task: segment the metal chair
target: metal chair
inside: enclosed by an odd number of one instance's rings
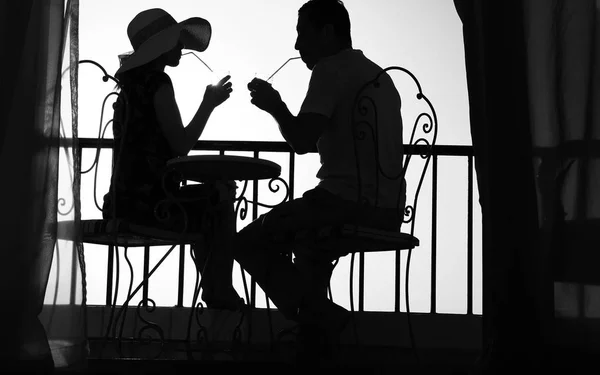
[[[188,230],[188,219],[182,204],[187,200],[211,200],[209,195],[196,196],[192,198],[184,197],[167,192],[167,198],[155,206],[155,215],[159,222],[169,219],[169,209],[183,212],[183,224],[180,230],[139,223],[125,218],[115,217],[108,219],[96,219],[78,220],[80,237],[83,244],[107,245],[109,252],[109,265],[108,290],[112,292],[112,269],[116,262],[116,285],[112,296],[107,296],[107,305],[111,306],[111,312],[106,329],[105,340],[117,340],[117,350],[122,356],[121,347],[125,318],[130,301],[143,287],[143,296],[136,310],[143,324],[138,331],[138,340],[142,340],[142,334],[150,330],[158,334],[161,348],[156,357],[160,356],[165,343],[163,331],[159,325],[141,317],[140,310],[144,306],[149,313],[155,308],[156,304],[148,295],[148,280],[168,256],[179,246],[183,254],[184,246],[189,245],[191,259],[195,262],[192,246],[204,241],[210,234],[210,219],[206,212],[203,221],[203,229],[199,231]],[[197,270],[193,296],[192,308],[189,316],[186,343],[188,347],[188,355],[191,355],[191,328],[194,317],[198,325],[197,341],[206,343],[207,332],[198,319],[205,307],[198,300],[202,284],[199,270]],[[125,259],[128,264],[130,272],[130,281],[127,298],[117,313],[116,306],[120,273],[118,248],[123,249]],[[134,290],[133,286],[133,267],[127,255],[128,248],[143,247],[145,251],[144,278]],[[80,173],[84,174],[94,171],[94,200],[98,210],[102,210],[96,199],[97,172],[102,139],[112,120],[104,124],[101,116],[98,143],[93,165]],[[170,247],[150,271],[148,260],[150,249],[155,246],[168,246]],[[168,180],[172,180],[184,187],[186,180],[177,173],[171,171],[163,176],[163,185]],[[111,80],[119,86],[118,80],[108,74],[102,66],[93,60],[82,60],[78,63],[90,63],[98,67],[105,74],[102,78],[105,83]],[[122,104],[127,105],[127,97],[113,90],[104,98],[101,114],[104,115],[104,107],[109,97],[114,95],[122,97]],[[58,222],[57,230],[59,234],[76,223],[72,221]],[[234,339],[239,338],[243,315],[234,333]],[[117,155],[113,155],[113,168],[116,163]]]
[[[410,262],[412,251],[421,244],[415,233],[415,228],[418,198],[427,170],[436,140],[438,127],[436,114],[433,105],[423,92],[419,82],[413,73],[402,67],[392,66],[384,69],[362,87],[356,95],[351,121],[354,134],[354,140],[357,174],[358,202],[364,202],[362,194],[365,182],[360,177],[366,173],[364,166],[371,162],[370,172],[377,171],[377,185],[381,179],[396,181],[404,181],[406,177],[416,178],[416,184],[406,184],[406,196],[405,205],[397,208],[397,213],[402,222],[402,226],[399,231],[389,231],[371,228],[353,223],[347,223],[342,225],[322,227],[315,230],[296,232],[295,242],[307,247],[330,252],[333,259],[350,255],[350,306],[354,314],[354,293],[353,286],[355,255],[359,255],[359,310],[363,311],[364,287],[364,259],[366,253],[390,251],[395,251],[396,273],[395,286],[400,284],[400,267],[401,251],[407,251],[405,290],[405,299],[411,343],[414,350],[415,346],[410,319],[408,284]],[[392,72],[401,74],[403,80],[414,86],[417,102],[424,104],[424,109],[412,108],[412,112],[416,113],[408,145],[404,141],[405,156],[400,171],[385,171],[379,160],[378,135],[378,103],[375,97],[383,76],[391,76]],[[358,160],[365,155],[359,155],[359,142],[373,142],[374,151],[373,160]],[[400,290],[396,287],[395,311],[400,312]],[[279,332],[279,338],[290,333],[290,329]],[[420,163],[411,160],[413,155],[418,156]],[[406,123],[405,111],[403,107],[403,122]],[[331,299],[331,287],[328,292]],[[407,88],[403,86],[402,93]]]

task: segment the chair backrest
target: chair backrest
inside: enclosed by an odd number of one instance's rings
[[[112,112],[109,120],[105,120],[105,115],[107,112],[108,104],[111,109],[122,99],[119,90],[118,92],[119,83],[117,79],[109,75],[103,66],[95,61],[91,60],[80,60],[77,64],[90,64],[96,66],[103,74],[101,77],[103,82],[108,82],[111,86],[104,97],[100,111],[100,118],[97,141],[94,159],[89,168],[83,168],[80,172],[82,176],[92,172],[93,176],[93,189],[92,196],[96,209],[101,212],[102,210],[102,203],[97,199],[104,194],[97,184],[100,182],[105,183],[105,178],[98,176],[100,166],[102,146],[101,143],[106,140],[105,136],[107,131],[112,123]],[[99,94],[103,92],[96,89],[95,93]],[[115,159],[114,156],[110,159]]]
[[[167,196],[164,200],[157,203],[154,212],[157,223],[170,221],[172,211],[177,210],[184,218],[184,225],[181,233],[174,230],[164,230],[154,226],[146,226],[130,222],[125,219],[112,216],[105,220],[94,219],[84,222],[84,234],[87,234],[87,242],[101,244],[116,244],[125,243],[129,246],[142,246],[189,243],[195,238],[186,233],[187,225],[187,213],[179,202],[166,190]],[[93,198],[96,207],[101,214],[103,210],[102,203],[97,200],[105,194],[98,190],[98,183],[105,180],[99,181],[100,154],[102,150],[100,143],[105,139],[105,134],[112,124],[113,141],[111,169],[111,177],[107,189],[113,184],[113,180],[119,167],[120,150],[125,139],[130,112],[127,94],[121,90],[119,81],[108,74],[102,65],[92,60],[82,60],[78,63],[91,63],[100,69],[105,75],[101,78],[105,82],[112,80],[115,84],[103,99],[101,111],[100,124],[98,131],[98,144],[95,151],[94,161],[90,167],[81,171],[81,175],[93,172]],[[180,182],[179,176],[172,174],[164,174],[163,183],[175,184]],[[112,118],[104,122],[104,117],[107,104],[112,97]],[[111,192],[114,202],[115,194],[114,188]],[[115,120],[119,121],[119,126],[115,127]],[[121,144],[117,143],[120,138]]]
[[[380,193],[382,185],[393,186],[396,192],[396,210],[403,224],[410,224],[410,235],[414,234],[414,227],[418,198],[433,151],[437,136],[438,127],[437,118],[433,105],[424,93],[418,80],[409,70],[396,66],[390,66],[380,71],[372,80],[365,83],[356,95],[353,112],[351,117],[357,170],[358,201],[365,201],[364,192],[373,188],[373,179],[369,180],[366,176],[375,176],[375,192]],[[401,114],[401,118],[390,133],[390,123],[381,117],[385,113],[390,113],[391,108],[382,108],[393,104]],[[395,144],[386,137],[401,137],[394,140],[396,145],[401,145],[402,150],[391,150],[389,144]],[[401,159],[385,166],[382,161],[390,159],[390,155]],[[398,93],[398,98],[385,98],[381,95],[394,95],[394,88]],[[383,133],[383,125],[388,128]],[[406,129],[404,124],[412,126]],[[408,143],[403,141],[408,137]],[[377,207],[380,203],[375,201]]]

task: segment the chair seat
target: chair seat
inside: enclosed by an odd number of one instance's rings
[[[413,249],[419,245],[419,239],[408,233],[393,231],[389,231],[350,224],[345,224],[341,226],[327,226],[314,230],[304,230],[296,232],[295,241],[314,244],[321,248],[331,248],[335,251],[345,255],[354,252],[375,252]]]
[[[406,250],[414,248],[419,245],[419,239],[408,233],[393,231],[387,231],[371,228],[346,224],[341,229],[340,234],[342,238],[351,241],[350,246],[358,249],[358,251],[374,251],[397,250]]]
[[[194,233],[184,234],[155,227],[128,222],[127,220],[119,219],[112,219],[108,220],[98,219],[91,219],[87,220],[81,220],[81,228],[82,242],[87,243],[105,245],[111,245],[127,247],[158,246],[168,246],[180,244],[187,244],[195,242],[200,238],[200,234]],[[66,238],[59,234],[65,232],[60,228],[73,225],[73,221],[60,221],[58,225],[59,238]]]

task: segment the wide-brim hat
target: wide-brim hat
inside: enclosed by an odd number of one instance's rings
[[[122,73],[145,64],[174,48],[180,41],[184,48],[200,52],[205,51],[209,44],[212,32],[210,23],[205,19],[198,17],[194,17],[178,22],[168,13],[164,9],[155,8],[141,11],[128,25],[127,33],[134,50],[122,63],[116,74]]]

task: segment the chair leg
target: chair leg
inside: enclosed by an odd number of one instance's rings
[[[204,306],[202,302],[198,302],[203,280],[201,276],[202,271],[209,261],[210,253],[197,251],[200,245],[198,244],[193,244],[190,249],[196,268],[196,280],[194,284],[193,297],[188,322],[186,342],[187,354],[188,360],[193,360],[191,330],[192,332],[192,323],[195,319],[198,326],[198,329],[196,337],[197,344],[208,344],[208,336],[207,329],[201,323],[198,318],[204,311]]]

